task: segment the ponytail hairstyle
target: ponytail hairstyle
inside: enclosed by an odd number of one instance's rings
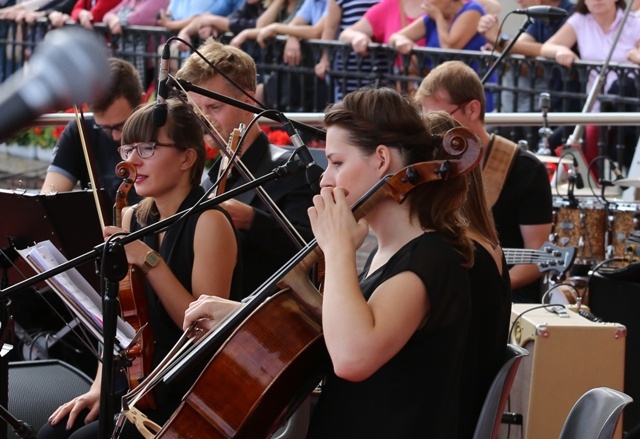
[[[182,152],[192,148],[196,153],[196,159],[191,169],[190,181],[192,188],[199,186],[206,159],[204,143],[204,134],[201,126],[189,108],[177,98],[167,99],[167,121],[164,127],[175,148]],[[138,107],[125,123],[122,133],[122,145],[143,142],[157,142],[159,128],[153,123],[153,111],[155,107],[155,101]],[[158,214],[153,198],[144,198],[136,208],[136,218],[142,226],[148,225],[149,216]]]
[[[377,89],[363,89],[347,94],[343,100],[328,107],[325,113],[324,123],[326,127],[336,126],[345,129],[350,143],[358,147],[367,156],[373,154],[379,145],[384,145],[397,151],[402,158],[405,166],[417,163],[434,160],[435,154],[441,144],[441,139],[434,136],[426,129],[417,106],[392,88],[379,88]],[[416,217],[423,229],[433,229],[443,234],[445,238],[463,257],[463,266],[473,265],[473,245],[470,239],[466,236],[467,222],[461,212],[461,208],[466,199],[467,184],[465,178],[452,178],[446,181],[436,180],[413,190],[405,202],[409,203],[411,216]]]

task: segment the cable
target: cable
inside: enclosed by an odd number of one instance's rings
[[[545,304],[545,299],[549,296],[550,301],[550,295],[552,291],[560,287],[565,286],[569,288],[576,303],[581,303],[582,297],[580,297],[578,289],[574,285],[564,282],[556,284],[547,290],[543,295],[541,299],[541,303]],[[550,303],[546,304],[551,305]]]
[[[510,342],[512,337],[515,326],[518,321],[522,316],[531,311],[539,309],[544,309],[551,313],[554,313],[554,311],[549,309],[557,306],[566,309],[566,308],[563,304],[555,305],[550,305],[545,304],[537,306],[528,309],[519,314],[513,321],[510,328],[508,338],[508,342]]]

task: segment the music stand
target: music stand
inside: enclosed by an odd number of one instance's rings
[[[20,249],[41,241],[49,240],[69,259],[87,252],[103,241],[102,233],[92,193],[88,191],[77,191],[42,194],[19,190],[13,191],[0,189],[0,249],[10,245]],[[93,267],[87,264],[77,268],[95,289],[99,290],[99,279]],[[9,280],[11,284],[24,280],[23,276],[16,272],[9,272]],[[35,274],[27,264],[16,261],[18,268],[26,268],[29,275]]]
[[[48,240],[52,241],[56,248],[69,257],[74,257],[88,251],[103,240],[97,212],[94,207],[93,194],[87,191],[79,191],[44,194],[22,190],[0,190],[0,248],[7,249],[10,254],[14,247],[20,249],[37,242]],[[23,280],[25,276],[31,276],[36,273],[23,259],[17,258],[4,268],[9,283],[16,283]],[[8,362],[2,358],[0,362],[0,397],[0,406],[6,407],[8,403]],[[99,284],[99,279],[91,265],[85,264],[77,268],[94,287]],[[0,428],[0,438],[6,438],[6,428]],[[6,311],[6,305],[3,301],[0,305],[0,311]],[[3,327],[0,329],[3,333],[7,329]],[[17,267],[10,271],[10,266]],[[7,252],[3,252],[3,258]]]

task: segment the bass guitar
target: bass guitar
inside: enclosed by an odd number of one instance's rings
[[[505,248],[503,250],[508,265],[527,264],[536,264],[541,272],[549,271],[554,273],[559,276],[563,275],[572,265],[575,259],[577,250],[576,246],[566,247],[559,247],[548,242],[542,246],[540,250]]]

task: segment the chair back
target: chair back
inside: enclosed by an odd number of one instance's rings
[[[623,408],[634,400],[630,396],[617,390],[606,387],[598,387],[588,391],[581,396],[570,410],[560,434],[560,439],[612,439]]]
[[[507,344],[505,354],[505,360],[493,381],[486,396],[474,433],[473,439],[485,439],[497,437],[498,432],[505,406],[518,368],[523,357],[529,355],[529,352],[524,348],[511,344]]]

